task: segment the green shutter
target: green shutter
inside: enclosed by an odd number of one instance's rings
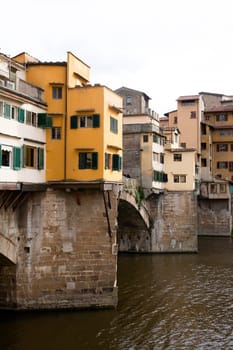
[[[0,168],[2,164],[2,158],[1,145],[0,146]]]
[[[46,113],[38,113],[38,127],[46,128],[44,127],[46,127],[46,123],[47,115]]]
[[[98,153],[97,152],[93,152],[92,155],[92,169],[98,169]]]
[[[84,152],[80,153],[79,154],[79,169],[85,169],[86,167],[86,153],[82,153]]]
[[[46,128],[52,128],[53,124],[53,120],[51,116],[47,116],[46,121]]]
[[[75,129],[78,128],[78,119],[77,115],[72,115],[70,118],[70,127],[71,129]]]
[[[24,123],[25,117],[25,110],[21,108],[19,108],[18,111],[18,121],[22,123]]]
[[[51,128],[52,126],[52,117],[49,116],[45,113],[38,113],[38,127],[45,128]]]
[[[22,147],[22,166],[25,167],[26,167],[27,161],[27,147],[28,146],[24,145]]]
[[[13,169],[15,170],[19,170],[21,167],[21,148],[19,147],[14,147],[13,150]]]
[[[119,170],[122,170],[122,157],[119,156]]]
[[[99,114],[95,114],[91,117],[93,117],[93,128],[97,128],[100,127],[100,115]]]
[[[115,154],[113,154],[113,159],[112,170],[119,170],[119,155]]]
[[[9,104],[5,103],[4,104],[4,116],[5,118],[10,119],[11,115],[11,106]]]
[[[44,169],[44,149],[42,148],[38,148],[37,151],[37,167],[39,170]]]

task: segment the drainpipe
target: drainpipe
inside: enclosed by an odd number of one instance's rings
[[[66,168],[67,158],[66,151],[67,153],[67,124],[68,106],[68,100],[67,102],[68,96],[68,61],[67,59],[66,70],[66,80],[65,97],[65,107],[64,124],[64,180],[66,180],[67,176],[67,172]]]

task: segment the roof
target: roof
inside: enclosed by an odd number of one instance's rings
[[[125,87],[123,87],[116,89],[115,92],[118,93],[122,90],[126,90],[133,93],[137,93],[143,95],[148,99],[151,99],[148,95],[141,91]]]
[[[199,95],[189,95],[187,96],[181,96],[176,100],[178,101],[182,101],[187,100],[185,101],[190,100],[198,100],[199,99]]]
[[[221,112],[223,112],[232,111],[233,113],[233,105],[222,105],[214,107],[213,107],[206,110],[205,109],[205,113]]]
[[[233,125],[221,125],[223,126],[217,125],[219,126],[215,125],[209,125],[214,129],[233,129]]]

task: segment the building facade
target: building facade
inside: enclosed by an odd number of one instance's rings
[[[164,172],[164,141],[165,139],[159,125],[159,121],[158,114],[153,111],[149,108],[149,102],[150,98],[144,93],[140,91],[123,87],[116,90],[116,91],[123,99],[123,150],[124,154],[123,167],[124,176],[135,178],[139,181],[140,185],[143,189],[152,191],[158,193],[164,189],[164,184],[167,178]]]
[[[0,181],[2,190],[5,188],[20,189],[23,183],[44,183],[46,180],[45,174],[46,162],[46,134],[45,127],[51,128],[51,121],[46,114],[47,106],[44,100],[43,89],[27,82],[25,69],[24,65],[16,62],[3,54],[0,54]],[[44,126],[44,120],[48,122]]]
[[[26,64],[27,70],[27,77],[29,81],[40,86],[44,89],[46,102],[48,103],[48,114],[53,118],[53,125],[52,129],[47,131],[46,135],[47,145],[47,168],[46,177],[47,181],[122,181],[122,99],[110,89],[104,86],[98,84],[91,86],[89,82],[90,67],[70,52],[68,52],[66,62],[41,62],[32,58],[28,55],[24,53],[14,57],[15,60]]]

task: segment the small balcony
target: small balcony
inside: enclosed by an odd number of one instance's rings
[[[14,81],[10,80],[5,77],[1,76],[0,79],[0,88],[5,88],[3,89],[11,90],[19,94],[22,94],[26,96],[36,100],[39,102],[44,102],[44,90],[23,80],[18,78]]]

